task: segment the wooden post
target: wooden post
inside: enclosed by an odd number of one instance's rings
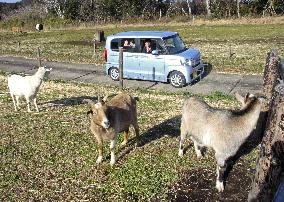
[[[20,50],[20,41],[18,41],[17,44],[17,52],[21,51]]]
[[[122,92],[123,88],[123,47],[119,47],[119,88]]]
[[[104,40],[104,31],[102,30],[97,30],[95,34],[94,33],[95,39],[95,40],[99,42],[103,42]]]
[[[38,64],[40,68],[42,65],[41,58],[41,54],[40,47],[38,47],[37,50]]]
[[[250,192],[249,191],[248,201],[272,201],[281,179],[280,173],[284,166],[283,160],[284,150],[284,131],[283,133],[284,125],[284,90],[284,86],[277,86],[277,83],[280,77],[279,73],[280,59],[278,56],[277,51],[273,50],[268,54],[264,75],[263,92],[269,101],[264,105],[262,111],[264,114],[266,111],[266,116],[260,117],[260,124],[265,127],[261,127],[257,128],[259,134],[263,132],[264,136],[261,145],[259,159],[257,165],[255,176],[253,180]]]

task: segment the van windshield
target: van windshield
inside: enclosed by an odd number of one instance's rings
[[[175,35],[170,37],[164,38],[163,37],[164,44],[169,54],[176,54],[184,51],[186,48],[182,40],[179,36],[180,35]]]

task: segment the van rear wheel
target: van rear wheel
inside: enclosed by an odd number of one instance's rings
[[[117,81],[119,80],[119,73],[118,69],[113,67],[113,69],[112,67],[109,71],[109,74],[112,80]]]
[[[184,75],[181,72],[175,71],[171,73],[169,78],[170,82],[171,85],[176,88],[180,88],[184,86],[185,84],[185,79]]]

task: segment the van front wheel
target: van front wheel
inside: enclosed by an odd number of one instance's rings
[[[175,71],[171,73],[169,78],[170,82],[171,85],[176,88],[180,88],[184,86],[185,84],[185,78],[183,74],[177,71]]]
[[[109,70],[109,74],[112,80],[117,81],[119,80],[119,72],[117,68],[112,68]]]

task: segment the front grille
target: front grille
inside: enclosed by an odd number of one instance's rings
[[[200,63],[200,59],[196,60],[191,60],[192,67],[195,67],[199,65]]]

